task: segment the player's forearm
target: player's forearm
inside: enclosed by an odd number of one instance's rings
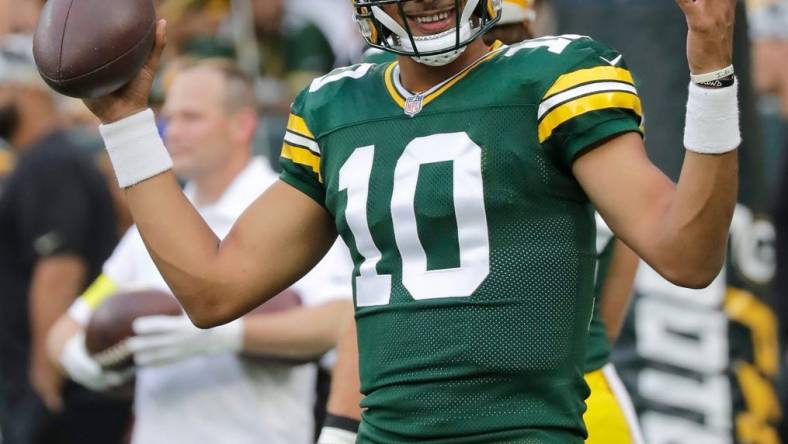
[[[255,308],[291,285],[310,270],[325,254],[336,238],[333,222],[326,211],[303,193],[280,181],[273,185],[247,208],[221,243],[179,189],[172,173],[164,173],[142,182],[128,189],[127,195],[131,211],[143,239],[160,272],[192,321],[199,327],[208,328],[230,322]]]
[[[335,415],[360,420],[362,411],[360,405],[363,396],[360,391],[360,382],[356,326],[355,321],[351,320],[343,327],[337,347],[337,361],[332,376],[332,382],[327,407],[327,413]]]
[[[351,300],[338,300],[312,307],[301,307],[270,314],[253,314],[244,318],[244,331],[243,348],[246,353],[286,359],[312,359],[320,356],[336,346],[342,328],[346,322],[352,321],[353,310]]]
[[[694,288],[705,287],[717,276],[724,262],[728,232],[736,201],[738,185],[738,164],[736,151],[718,155],[707,155],[687,151],[679,182],[660,228],[659,243],[654,249],[662,266],[660,271],[675,283]]]
[[[681,1],[676,2],[688,18],[687,57],[691,73],[684,137],[684,145],[687,150],[681,176],[669,209],[663,241],[665,248],[660,250],[674,278],[683,285],[691,287],[704,287],[715,278],[723,264],[727,235],[735,204],[738,182],[738,169],[736,148],[741,143],[737,97],[737,89],[732,66],[732,44],[736,2],[732,0],[712,2]]]
[[[47,355],[49,359],[58,369],[61,373],[65,375],[65,371],[62,366],[60,360],[67,342],[77,333],[82,330],[82,326],[66,314],[64,314],[57,320],[50,330],[47,339]]]
[[[222,269],[218,266],[219,249],[220,241],[181,191],[173,173],[168,171],[126,189],[127,200],[131,213],[152,258],[162,276],[188,314],[199,318],[201,313],[212,309],[215,299],[212,295],[221,294],[225,295],[234,294],[218,272]]]
[[[616,341],[625,317],[633,289],[635,275],[640,258],[625,244],[619,240],[615,240],[615,245],[607,274],[604,279],[600,308],[600,312],[605,324],[607,335],[612,344]]]
[[[56,321],[65,311],[79,293],[84,282],[87,271],[83,260],[79,258],[70,256],[46,258],[39,261],[34,270],[30,290],[30,314],[33,352],[42,360],[47,354],[47,339],[50,329]]]

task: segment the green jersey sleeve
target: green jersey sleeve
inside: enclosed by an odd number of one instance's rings
[[[321,172],[321,153],[319,145],[304,116],[304,104],[307,93],[305,89],[295,100],[292,106],[281,151],[280,163],[281,171],[280,179],[303,192],[321,205],[325,207],[325,190],[323,184]]]
[[[542,96],[538,109],[538,140],[549,150],[558,150],[560,160],[569,167],[578,154],[585,149],[613,136],[628,132],[642,132],[641,126],[643,112],[633,77],[619,53],[590,39],[585,38],[573,42],[566,50],[566,56],[573,60],[571,67],[555,78]]]

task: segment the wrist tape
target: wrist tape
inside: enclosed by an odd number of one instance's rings
[[[355,444],[357,433],[360,422],[354,419],[328,413],[323,426],[318,440],[318,444]]]
[[[703,154],[722,154],[736,149],[741,144],[741,138],[739,126],[739,115],[737,93],[737,82],[729,87],[712,89],[703,87],[691,82],[689,86],[689,95],[686,110],[686,119],[684,135],[684,144],[687,150]]]
[[[732,64],[722,69],[707,73],[699,74],[690,74],[691,80],[695,83],[702,84],[719,80],[732,76],[734,73],[734,68]]]
[[[108,153],[120,187],[124,188],[132,186],[172,168],[172,161],[159,134],[152,109],[145,110],[109,124],[100,125],[99,129]]]

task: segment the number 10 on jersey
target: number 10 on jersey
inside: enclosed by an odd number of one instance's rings
[[[402,284],[415,300],[470,296],[489,274],[489,240],[485,207],[481,163],[481,148],[464,132],[417,137],[409,143],[396,163],[390,209],[396,243],[402,262]],[[366,146],[355,149],[339,171],[339,191],[347,190],[346,221],[353,235],[358,252],[364,259],[359,268],[360,275],[355,278],[358,307],[389,304],[391,294],[391,274],[378,274],[377,265],[383,255],[374,241],[368,224],[367,213],[370,180],[375,180],[372,175],[375,146]],[[415,201],[420,166],[437,162],[451,162],[453,171],[453,200],[458,232],[460,267],[428,270],[427,255],[418,235]]]

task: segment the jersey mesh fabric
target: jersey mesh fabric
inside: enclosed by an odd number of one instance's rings
[[[499,55],[475,68],[412,118],[405,115],[384,85],[386,66],[380,64],[357,78],[344,77],[299,96],[291,112],[305,121],[320,150],[307,161],[294,155],[282,158],[283,179],[317,200],[332,213],[338,231],[352,251],[356,277],[364,260],[346,217],[349,192],[342,190],[339,171],[359,147],[375,146],[365,207],[367,225],[381,257],[375,268],[377,275],[391,275],[391,295],[388,304],[356,307],[364,413],[359,442],[582,442],[585,432],[581,417],[588,390],[582,378],[595,269],[594,218],[587,198],[571,173],[571,161],[583,148],[576,141],[596,142],[623,131],[638,131],[639,119],[631,113],[609,107],[573,117],[561,131],[562,143],[539,143],[537,109],[546,91],[564,71],[601,63],[596,54],[608,55],[611,51],[585,38],[575,51],[569,50],[560,55],[538,48],[507,56]],[[459,294],[435,299],[415,299],[403,282],[403,260],[392,217],[396,166],[413,140],[441,134],[470,139],[480,151],[490,271],[470,295]],[[419,239],[432,272],[459,265],[456,189],[473,184],[454,181],[451,161],[420,165],[414,200]],[[430,150],[431,146],[422,144],[409,149]]]
[[[614,245],[613,239],[610,239],[609,229],[605,228],[602,233],[598,233],[597,244],[598,262],[597,267],[596,282],[594,286],[594,307],[589,329],[589,334],[584,372],[589,372],[600,369],[610,360],[611,345],[607,335],[607,331],[600,310],[601,305],[602,287],[607,274],[611,259]],[[394,54],[372,48],[364,53],[363,59],[364,63],[387,64],[397,60]],[[428,250],[427,244],[434,240],[420,231],[420,235]],[[603,236],[607,240],[600,246],[599,236]],[[547,173],[547,168],[541,168],[537,171],[542,174]],[[451,228],[446,232],[451,233]],[[427,259],[433,259],[429,255]]]
[[[406,416],[415,436],[451,437],[460,423],[483,429],[507,431],[516,417],[519,425],[580,426],[571,417],[582,409],[577,394],[585,390],[576,378],[576,356],[583,356],[584,333],[590,311],[590,298],[579,298],[578,293],[590,296],[595,258],[591,210],[572,179],[562,174],[537,150],[522,150],[522,142],[530,136],[523,128],[508,123],[527,120],[530,109],[513,107],[461,111],[461,115],[443,114],[383,121],[347,128],[326,138],[326,146],[347,145],[349,141],[369,140],[382,132],[390,136],[376,145],[380,168],[373,167],[368,204],[369,221],[383,257],[376,268],[380,274],[392,274],[392,296],[388,305],[357,310],[363,393],[367,393],[365,419],[387,431]],[[402,271],[389,211],[392,194],[393,171],[391,167],[413,136],[457,131],[469,122],[477,123],[469,133],[472,140],[484,140],[482,164],[490,238],[490,274],[472,297],[414,301],[402,283]],[[424,244],[427,257],[439,256],[458,264],[456,233],[447,234],[443,228],[457,223],[452,202],[452,177],[422,167],[415,202],[423,233],[433,240]],[[341,216],[346,195],[329,191],[328,207],[341,209],[337,222],[343,234],[348,234]],[[560,197],[544,195],[551,189]],[[354,244],[352,235],[344,239]],[[326,187],[331,190],[330,176]]]
[[[589,338],[588,347],[586,355],[585,368],[586,373],[602,368],[610,360],[611,349],[611,345],[607,335],[607,330],[601,313],[602,295],[603,286],[608,273],[615,246],[615,238],[611,238],[604,245],[601,251],[598,252],[598,258],[596,278],[594,289],[594,306],[592,318],[589,328]]]

